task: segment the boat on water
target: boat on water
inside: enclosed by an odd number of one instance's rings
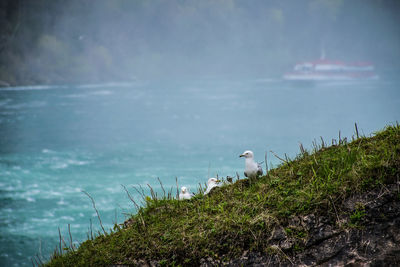
[[[375,80],[380,78],[375,72],[375,66],[370,62],[357,62],[349,63],[341,61],[332,60],[328,60],[323,56],[318,60],[297,63],[294,67],[293,71],[283,74],[283,80],[303,81],[327,81],[336,80],[340,81],[347,80]]]

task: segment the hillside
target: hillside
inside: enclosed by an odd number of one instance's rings
[[[299,155],[294,159],[282,158],[282,164],[257,180],[242,179],[217,189],[207,196],[200,194],[191,200],[179,201],[170,196],[176,193],[167,192],[161,197],[144,197],[146,205],[122,225],[116,225],[114,230],[83,242],[78,249],[67,247],[58,249],[47,266],[101,266],[114,264],[159,265],[199,265],[208,266],[225,264],[236,265],[297,265],[369,263],[373,266],[400,265],[400,124],[384,128],[371,137],[359,137],[357,131],[351,142],[341,138],[332,141],[330,147],[321,139],[321,145],[315,144],[312,151],[307,151],[301,146]]]

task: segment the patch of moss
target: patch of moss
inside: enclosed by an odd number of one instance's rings
[[[365,207],[362,203],[357,203],[354,212],[350,215],[350,219],[349,226],[352,227],[357,227],[361,226],[363,218],[364,218],[366,214]]]
[[[156,260],[165,265],[198,265],[201,258],[210,258],[223,260],[239,257],[245,251],[268,251],[272,248],[268,242],[275,225],[288,225],[289,218],[296,215],[319,214],[335,217],[342,212],[342,201],[354,194],[359,193],[394,181],[400,174],[400,125],[396,124],[376,133],[373,137],[361,137],[349,142],[340,139],[327,148],[323,141],[321,146],[314,146],[314,152],[309,152],[304,150],[293,160],[287,159],[279,166],[269,171],[268,175],[262,177],[255,181],[243,180],[219,188],[207,196],[200,195],[188,201],[179,201],[170,197],[158,198],[154,196],[146,199],[146,205],[130,218],[126,226],[116,228],[110,233],[83,242],[78,249],[55,253],[47,266],[97,266],[138,263],[139,260]],[[308,233],[300,229],[286,227],[286,234],[298,244],[302,244]],[[350,223],[356,224],[360,222],[365,213],[362,208],[357,208],[350,216]],[[296,245],[294,250],[300,250],[302,245]]]

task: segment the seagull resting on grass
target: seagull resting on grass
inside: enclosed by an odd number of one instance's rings
[[[238,157],[245,157],[245,168],[244,175],[249,178],[258,177],[258,176],[263,174],[263,171],[259,163],[255,162],[254,159],[254,154],[252,151],[248,150],[242,154]]]
[[[189,191],[184,185],[181,189],[181,191],[179,195],[179,200],[191,199],[193,196],[193,194],[189,192]]]
[[[204,195],[208,194],[213,188],[218,187],[221,185],[217,183],[221,182],[215,178],[209,178],[207,184],[207,188],[205,192],[204,191]]]

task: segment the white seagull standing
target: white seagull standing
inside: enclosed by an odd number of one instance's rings
[[[208,194],[214,187],[218,187],[221,186],[217,183],[221,182],[215,178],[209,178],[207,184],[207,188],[205,192],[204,191],[204,195]]]
[[[191,199],[193,196],[193,194],[189,192],[189,191],[184,185],[181,189],[181,191],[179,195],[179,200]]]
[[[245,157],[245,168],[244,175],[247,177],[251,178],[256,177],[263,174],[263,171],[259,163],[255,162],[254,159],[254,154],[253,152],[248,150],[248,151],[243,152],[239,157]]]

